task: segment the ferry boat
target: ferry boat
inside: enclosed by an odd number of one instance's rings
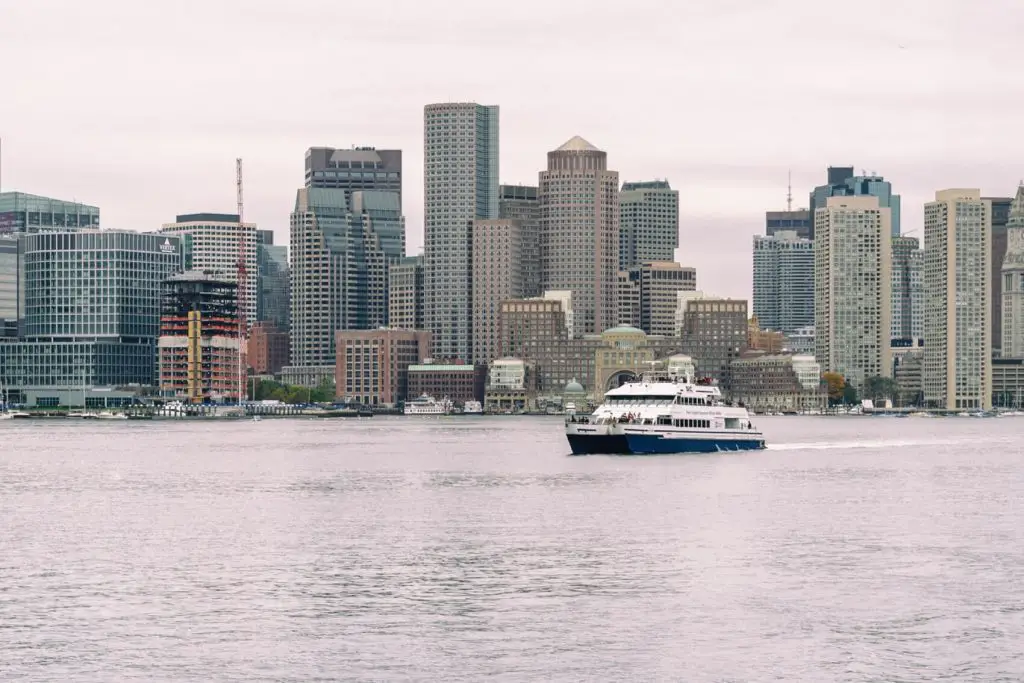
[[[452,413],[453,409],[453,404],[449,399],[445,398],[439,401],[425,394],[418,398],[405,403],[403,411],[405,415],[448,415]]]
[[[747,408],[725,402],[717,385],[692,383],[689,378],[674,378],[662,373],[646,373],[639,381],[629,382],[606,393],[602,404],[590,415],[567,414],[565,422],[566,434],[573,454],[664,454],[754,450],[765,449],[765,437],[752,423]]]
[[[474,400],[468,400],[464,402],[462,413],[465,415],[482,415],[484,411],[481,402]]]

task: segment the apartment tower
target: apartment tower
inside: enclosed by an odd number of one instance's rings
[[[472,227],[474,219],[498,219],[499,110],[497,106],[484,106],[473,103],[428,104],[424,110],[424,305],[426,328],[432,332],[432,350],[436,358],[472,360]]]
[[[753,236],[753,315],[757,317],[760,328],[791,333],[801,328],[814,324],[814,242],[799,235],[796,230],[779,230],[769,236]]]
[[[620,208],[620,232],[619,269],[624,271],[648,261],[667,262],[675,261],[675,249],[679,246],[679,193],[665,180],[624,183],[619,194]]]
[[[841,373],[854,387],[861,387],[867,379],[878,376],[892,377],[890,342],[892,294],[890,209],[879,205],[879,198],[872,196],[836,196],[827,198],[825,206],[815,210],[815,355],[823,370]]]
[[[986,409],[991,406],[992,348],[990,320],[991,201],[983,200],[978,189],[950,189],[937,192],[935,201],[925,204],[925,332],[922,383],[925,406],[948,410],[971,409]]]
[[[549,154],[547,170],[539,174],[539,196],[541,211],[541,287],[546,290],[572,290],[574,303],[574,336],[600,332],[615,325],[618,312],[614,301],[619,260],[619,173],[607,169],[607,154],[577,135]]]

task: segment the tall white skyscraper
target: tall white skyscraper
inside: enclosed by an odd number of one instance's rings
[[[1002,323],[1001,356],[1009,358],[1024,358],[1024,184],[1018,188],[1016,196],[1013,200],[1007,225],[1007,249],[1001,269],[1001,276],[1003,280],[1002,293]]]
[[[674,261],[676,249],[679,245],[679,193],[665,180],[624,183],[619,195],[620,207],[620,242],[619,269],[624,271],[648,261],[669,262]]]
[[[891,312],[891,209],[879,206],[879,198],[872,196],[827,197],[825,206],[815,210],[815,355],[823,370],[840,373],[855,387],[862,387],[865,380],[876,376],[891,377],[893,371],[890,346]]]
[[[617,324],[618,312],[615,297],[619,259],[619,174],[607,169],[607,154],[576,135],[557,149],[548,153],[547,170],[539,173],[541,281],[543,290],[572,290],[574,310],[574,334],[600,333]]]
[[[814,323],[814,241],[800,237],[796,231],[779,231],[770,236],[753,236],[753,313],[761,328],[790,333]]]
[[[473,361],[472,322],[472,226],[475,219],[496,219],[499,215],[499,110],[497,106],[484,106],[473,103],[428,104],[424,110],[424,303],[425,326],[432,332],[432,352],[437,358]]]
[[[937,192],[935,201],[925,204],[925,329],[922,385],[926,407],[944,409],[983,409],[991,407],[992,351],[990,320],[991,201],[982,199],[979,189],[950,189]]]

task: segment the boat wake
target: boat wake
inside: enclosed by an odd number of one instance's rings
[[[949,445],[948,440],[933,439],[929,440],[917,440],[893,439],[888,440],[835,441],[823,442],[768,443],[766,449],[770,451],[825,450],[852,449],[877,449]]]

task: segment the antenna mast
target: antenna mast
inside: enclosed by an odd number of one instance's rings
[[[791,170],[789,170],[788,173],[787,198],[787,211],[792,212],[792,189]]]
[[[237,209],[239,228],[239,252],[237,268],[237,307],[238,329],[238,388],[237,399],[240,406],[245,396],[246,377],[245,366],[245,358],[247,342],[247,332],[246,313],[248,297],[247,290],[246,245],[243,210],[243,191],[242,158],[236,158],[236,177]]]

